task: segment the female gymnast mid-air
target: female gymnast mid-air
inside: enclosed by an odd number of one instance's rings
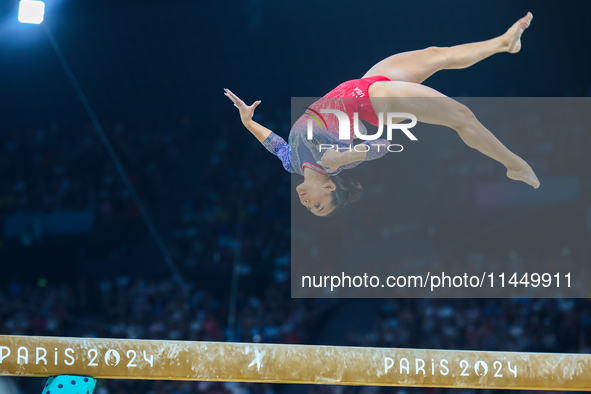
[[[301,203],[313,214],[319,216],[332,215],[348,204],[358,200],[361,194],[360,183],[346,181],[335,175],[342,170],[352,168],[364,161],[376,159],[384,155],[388,150],[377,146],[390,143],[386,140],[371,140],[349,149],[353,140],[353,124],[349,140],[338,140],[337,116],[330,114],[322,116],[320,109],[339,109],[353,119],[353,113],[357,112],[359,118],[378,127],[384,112],[412,113],[419,122],[446,126],[456,131],[466,144],[504,165],[507,169],[507,176],[511,179],[525,182],[537,189],[540,184],[534,172],[526,162],[506,148],[494,135],[481,124],[466,106],[421,83],[439,70],[466,68],[494,54],[502,52],[517,53],[521,47],[521,35],[530,25],[533,15],[529,13],[512,25],[504,34],[490,40],[449,47],[433,47],[393,55],[377,63],[360,79],[344,82],[310,107],[308,112],[294,123],[289,136],[289,144],[270,130],[252,120],[254,111],[261,101],[257,101],[249,106],[228,89],[224,89],[226,95],[238,109],[244,126],[272,153],[279,157],[287,171],[303,175],[305,181],[296,187]],[[307,133],[311,117],[318,121],[311,140]],[[337,149],[319,149],[320,144],[337,144]],[[338,149],[344,145],[347,149]],[[377,113],[382,113],[380,120]]]

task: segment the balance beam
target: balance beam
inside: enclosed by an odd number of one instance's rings
[[[591,391],[591,354],[564,354],[380,348],[239,343],[49,337],[17,336],[0,336],[0,376],[16,376],[45,377],[61,375],[87,376],[98,379],[132,379],[285,383],[458,388]]]

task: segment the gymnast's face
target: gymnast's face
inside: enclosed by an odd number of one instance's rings
[[[297,186],[296,189],[301,203],[312,213],[317,216],[324,216],[330,213],[333,209],[331,193],[337,188],[334,183],[326,177],[326,179],[320,179],[316,178],[312,179],[305,179],[304,182]]]

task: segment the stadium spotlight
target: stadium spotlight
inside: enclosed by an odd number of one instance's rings
[[[18,18],[21,23],[39,24],[43,21],[45,5],[42,1],[23,0],[20,1]]]

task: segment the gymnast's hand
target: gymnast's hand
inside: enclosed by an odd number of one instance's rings
[[[321,159],[317,163],[322,166],[330,173],[337,171],[340,166],[344,165],[349,164],[347,157],[346,152],[339,152],[333,149],[326,150]]]
[[[234,104],[238,108],[242,122],[245,125],[251,121],[254,113],[254,109],[262,102],[260,100],[255,102],[251,105],[247,106],[244,102],[228,89],[224,89],[225,93],[224,93]]]

